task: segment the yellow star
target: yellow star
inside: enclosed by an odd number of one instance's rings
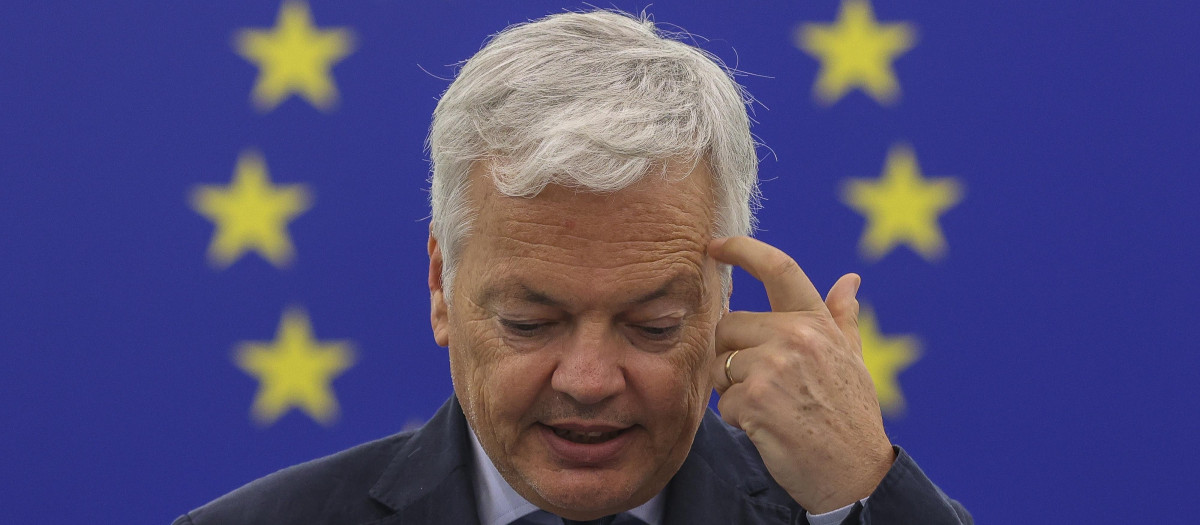
[[[859,316],[858,324],[862,342],[863,359],[872,378],[881,409],[885,414],[893,417],[901,415],[905,407],[905,401],[897,379],[898,374],[918,359],[920,353],[918,341],[912,336],[908,335],[892,337],[885,337],[880,333],[876,319],[872,310],[864,305]]]
[[[909,23],[879,24],[875,19],[871,4],[866,0],[843,0],[837,20],[834,24],[804,24],[798,27],[794,34],[795,45],[821,61],[821,67],[813,92],[819,102],[829,106],[838,101],[852,88],[859,87],[881,104],[888,105],[898,100],[899,88],[891,63],[895,58],[911,49],[915,43],[915,29]]]
[[[294,256],[294,249],[286,228],[288,222],[311,207],[312,198],[306,186],[301,184],[272,186],[264,160],[258,152],[246,151],[239,156],[232,183],[227,186],[202,185],[193,189],[190,196],[191,205],[196,212],[210,219],[217,225],[208,250],[210,264],[219,268],[227,267],[248,250],[255,250],[277,267],[288,265]]]
[[[243,29],[235,35],[234,46],[239,54],[259,67],[259,74],[252,93],[255,104],[262,113],[272,110],[292,93],[296,93],[320,110],[330,110],[337,101],[338,93],[330,71],[333,65],[351,53],[354,47],[354,34],[349,29],[341,28],[318,30],[313,24],[308,5],[300,0],[287,0],[281,6],[275,27],[269,30],[255,29]]]
[[[290,308],[283,315],[274,342],[244,342],[237,347],[234,358],[237,366],[259,380],[260,384],[252,406],[252,416],[261,425],[270,425],[292,407],[299,408],[319,423],[328,425],[337,417],[338,405],[330,384],[334,378],[351,366],[355,360],[349,342],[339,341],[322,343],[314,339],[307,314],[300,308]]]
[[[931,261],[945,255],[946,243],[937,219],[941,214],[961,201],[963,194],[962,185],[954,178],[923,179],[912,149],[905,145],[895,145],[889,152],[880,180],[851,179],[843,186],[842,197],[843,202],[866,217],[867,225],[860,241],[860,249],[866,258],[877,261],[899,244],[906,244],[926,259]]]

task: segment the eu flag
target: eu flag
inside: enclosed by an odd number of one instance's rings
[[[433,107],[461,62],[506,25],[586,5],[538,0],[516,4],[470,0],[345,2],[273,0],[244,2],[50,2],[9,4],[0,9],[0,347],[1,511],[11,523],[163,523],[235,487],[277,469],[421,424],[451,393],[447,359],[430,334],[425,255],[428,163],[423,144]],[[987,3],[845,0],[778,3],[616,0],[612,6],[681,27],[733,69],[753,96],[765,199],[758,236],[794,255],[819,288],[850,271],[862,274],[864,351],[893,441],[906,447],[933,479],[984,523],[1186,522],[1200,460],[1191,439],[1200,431],[1200,331],[1196,327],[1200,225],[1200,49],[1194,33],[1200,10],[1194,3],[1038,2]],[[737,274],[733,308],[765,310],[766,296],[747,275]]]

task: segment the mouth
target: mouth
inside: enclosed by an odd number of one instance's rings
[[[637,433],[633,432],[636,426],[622,428],[609,425],[599,425],[568,423],[561,423],[557,425],[540,424],[542,440],[548,450],[565,468],[584,467],[588,468],[609,465],[623,457],[625,450],[631,446]]]
[[[585,444],[597,444],[606,442],[616,438],[626,430],[622,429],[611,431],[579,431],[558,427],[548,426],[557,436],[574,443]]]

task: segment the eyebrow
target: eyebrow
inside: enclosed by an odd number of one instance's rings
[[[518,281],[488,287],[482,293],[477,303],[484,308],[503,298],[511,298],[526,302],[549,306],[565,310],[565,303],[553,297],[549,294],[535,289],[524,282]],[[702,295],[699,287],[691,284],[683,274],[677,274],[668,281],[658,288],[625,303],[626,307],[645,304],[664,297],[678,297],[698,305]]]
[[[511,297],[522,301],[562,308],[562,303],[543,293],[534,290],[521,281],[504,285],[491,286],[484,290],[477,302],[485,308],[494,302],[502,298]]]

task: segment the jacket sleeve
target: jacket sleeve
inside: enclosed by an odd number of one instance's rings
[[[862,507],[854,512],[843,521],[843,525],[882,525],[905,524],[940,525],[973,525],[973,518],[960,503],[946,496],[924,473],[910,456],[901,447],[895,447],[897,455],[892,467]]]

